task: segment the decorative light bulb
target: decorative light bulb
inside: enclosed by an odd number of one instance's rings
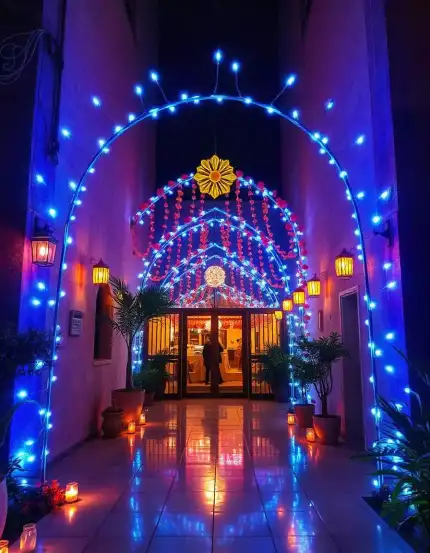
[[[92,100],[93,105],[96,107],[100,107],[102,104],[102,103],[99,97],[95,96],[93,96],[91,100]]]
[[[286,87],[290,87],[294,85],[296,81],[297,77],[295,74],[291,74],[286,78],[285,85]]]
[[[326,101],[325,105],[325,109],[328,111],[332,109],[333,109],[334,105],[335,105],[333,100],[329,99],[330,100]]]
[[[159,78],[159,76],[157,72],[153,71],[151,71],[150,74],[150,79],[154,82],[158,82]]]
[[[137,96],[142,96],[144,91],[143,87],[139,84],[136,84],[134,88],[134,91]]]
[[[235,61],[234,61],[231,66],[232,71],[236,73],[239,71],[240,67],[240,66],[239,62]]]
[[[215,63],[220,63],[223,57],[223,55],[222,51],[218,49],[214,54],[214,60],[217,62]]]

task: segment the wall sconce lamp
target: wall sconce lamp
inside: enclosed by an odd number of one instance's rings
[[[374,235],[383,237],[384,238],[388,241],[388,246],[389,248],[393,247],[394,241],[394,236],[392,223],[390,219],[389,219],[385,221],[384,226],[382,230],[374,230]]]
[[[38,266],[45,267],[53,266],[55,262],[55,257],[57,245],[57,241],[53,236],[53,232],[48,225],[41,227],[38,223],[37,217],[35,220],[35,225],[33,235],[31,239],[32,263]]]

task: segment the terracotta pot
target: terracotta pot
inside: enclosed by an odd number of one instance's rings
[[[316,435],[321,443],[329,445],[334,445],[338,443],[341,427],[341,417],[337,415],[331,415],[327,417],[324,417],[320,415],[314,415],[313,420],[313,424]]]
[[[149,407],[153,405],[154,401],[155,392],[149,392],[145,391],[144,401],[143,405],[146,407]]]
[[[131,390],[120,389],[111,391],[112,405],[117,409],[123,409],[123,426],[127,426],[130,421],[137,421],[141,413],[144,400],[145,392],[142,390],[135,389]]]
[[[121,435],[123,428],[123,411],[119,410],[115,411],[107,409],[102,414],[103,418],[102,427],[103,437],[109,439],[113,439],[118,437]]]
[[[3,479],[0,483],[0,538],[1,538],[5,527],[8,508],[8,499],[7,486],[6,479]]]
[[[313,424],[313,417],[315,408],[314,404],[296,404],[294,407],[296,418],[297,426],[302,429],[311,428]]]

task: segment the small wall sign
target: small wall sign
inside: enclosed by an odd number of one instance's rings
[[[70,313],[69,334],[71,336],[80,336],[82,332],[83,324],[83,312],[81,311],[72,310]]]

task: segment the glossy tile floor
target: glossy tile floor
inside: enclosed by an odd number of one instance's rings
[[[84,445],[51,469],[51,477],[60,479],[62,484],[72,480],[79,481],[81,501],[44,518],[38,523],[39,553],[321,553],[398,553],[411,551],[361,499],[369,487],[368,465],[350,459],[351,452],[342,447],[331,448],[305,442],[299,432],[286,425],[285,407],[271,403],[208,399],[157,404],[148,412],[148,424],[135,434],[112,441],[99,440]]]

